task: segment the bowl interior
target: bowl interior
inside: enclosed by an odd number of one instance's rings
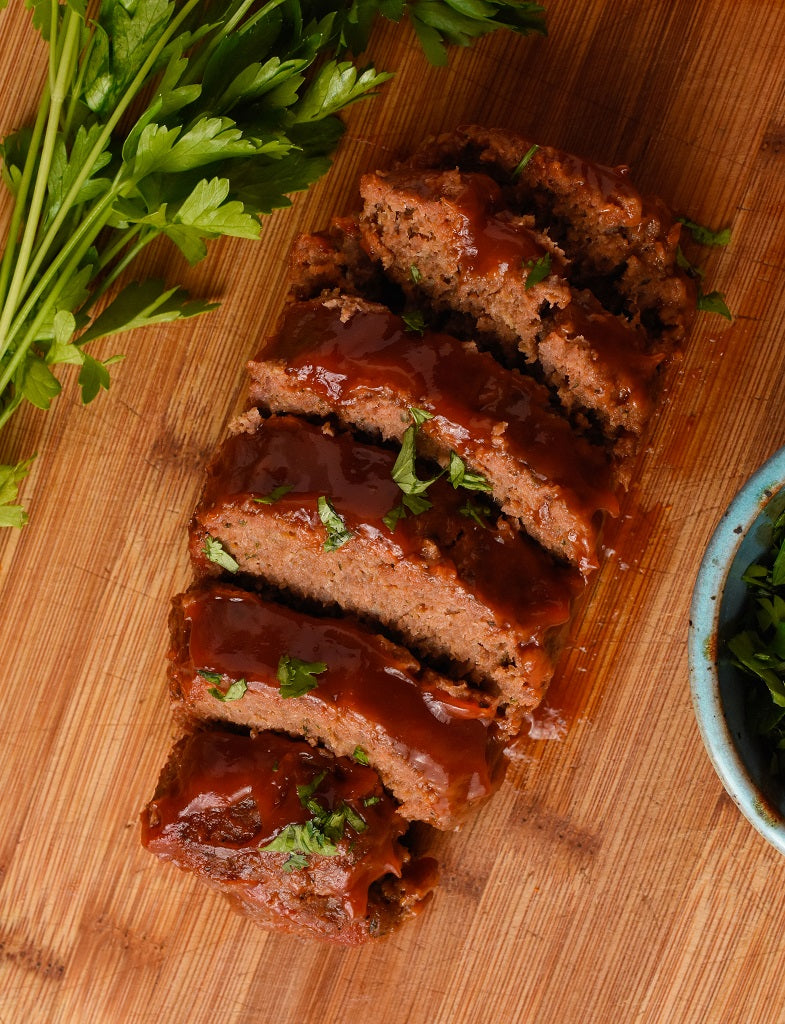
[[[748,592],[741,574],[769,547],[773,523],[785,507],[785,450],[778,453],[754,475],[731,503],[709,544],[697,578],[691,612],[689,650],[692,699],[704,745],[723,784],[746,818],[778,849],[785,854],[785,786],[769,777],[767,759],[758,736],[751,729],[746,717],[745,694],[751,682],[723,656],[723,643],[733,632]]]

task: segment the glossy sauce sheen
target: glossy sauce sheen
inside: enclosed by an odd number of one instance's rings
[[[216,583],[182,596],[188,650],[180,655],[181,671],[188,664],[193,676],[201,669],[220,674],[227,680],[245,679],[250,692],[279,691],[277,672],[281,656],[327,664],[327,670],[317,676],[318,686],[301,697],[288,698],[301,704],[305,718],[309,707],[322,705],[355,714],[391,741],[400,756],[416,766],[441,798],[453,805],[458,799],[478,799],[494,790],[487,758],[488,746],[487,709],[477,705],[471,718],[467,707],[451,709],[449,695],[419,683],[416,663],[400,647],[394,652],[373,634],[340,619],[322,619],[296,612],[235,588]]]
[[[427,330],[421,335],[407,330],[401,319],[380,306],[359,312],[342,321],[340,310],[313,300],[289,306],[280,333],[259,358],[285,360],[293,386],[308,388],[335,407],[351,404],[361,393],[394,391],[402,405],[426,408],[442,421],[458,454],[467,458],[478,448],[499,444],[538,478],[570,490],[583,505],[588,516],[599,509],[615,513],[618,507],[610,479],[610,469],[604,453],[573,434],[567,422],[547,409],[547,393],[535,381],[500,366],[491,355],[467,348],[451,336]],[[507,424],[500,438],[499,424]]]
[[[210,728],[187,737],[172,754],[177,771],[164,775],[153,799],[142,814],[142,844],[160,857],[218,881],[250,885],[259,879],[259,855],[255,852],[275,838],[289,824],[305,824],[313,815],[298,797],[297,786],[311,786],[321,772],[326,774],[312,795],[324,809],[334,810],[346,802],[367,824],[359,832],[347,825],[336,856],[310,855],[309,871],[316,870],[316,891],[340,896],[350,916],[362,916],[366,910],[369,884],[389,873],[400,876],[404,852],[396,841],[406,827],[373,770],[345,758],[337,758],[304,742],[265,732],[251,737]],[[286,853],[271,851],[264,855],[274,861],[286,861]],[[302,871],[291,874],[290,883],[296,886],[305,875]]]
[[[501,188],[487,175],[476,173],[461,175],[459,190],[445,189],[443,175],[430,176],[426,174],[413,185],[407,181],[408,186],[428,200],[437,200],[452,210],[460,224],[454,238],[456,246],[455,255],[462,270],[477,276],[487,276],[512,270],[519,275],[525,265],[538,260],[548,252],[527,226],[510,220],[509,215],[498,216],[497,210],[504,204]],[[562,264],[554,254],[552,266],[554,270]]]
[[[604,312],[585,309],[576,302],[565,309],[556,311],[555,321],[563,335],[568,339],[582,337],[601,358],[602,366],[610,371],[620,391],[624,392],[629,402],[645,410],[651,406],[649,383],[663,358],[662,352],[649,354],[641,350],[641,343],[635,331],[626,327],[613,316]]]
[[[326,435],[315,425],[287,416],[269,418],[255,432],[232,435],[225,441],[210,468],[203,502],[205,509],[242,505],[244,513],[255,516],[271,515],[299,521],[305,516],[321,536],[316,508],[319,495],[329,496],[334,507],[358,539],[365,537],[386,545],[395,558],[417,558],[430,537],[444,550],[443,559],[467,588],[491,610],[500,625],[514,623],[517,631],[528,632],[530,641],[541,639],[542,630],[567,622],[573,599],[585,587],[582,576],[570,568],[558,565],[538,544],[506,527],[497,528],[491,519],[483,526],[459,512],[470,493],[456,490],[445,480],[437,481],[427,493],[434,506],[424,513],[399,520],[393,533],[383,522],[383,516],[401,501],[401,492],[391,477],[396,452],[357,442],[348,434]],[[273,504],[261,504],[257,500],[284,484],[292,489]]]

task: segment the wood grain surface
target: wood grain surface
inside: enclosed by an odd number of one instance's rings
[[[500,33],[452,56],[447,70],[428,67],[408,27],[380,26],[371,43],[376,65],[398,72],[379,97],[351,108],[345,140],[329,177],[265,223],[263,241],[217,243],[207,261],[190,271],[161,248],[145,264],[223,305],[209,317],[125,338],[110,393],[83,409],[72,379],[50,412],[21,415],[1,436],[0,462],[39,453],[23,495],[32,519],[24,531],[0,535],[0,648],[4,675],[0,711],[0,1024],[252,1024],[652,1024],[774,1024],[785,1020],[785,863],[740,816],[714,774],[697,733],[689,695],[686,646],[690,594],[703,550],[730,497],[759,464],[785,442],[785,5],[779,0],[547,0],[549,36],[524,39]],[[244,365],[282,306],[287,248],[298,230],[322,228],[330,214],[354,207],[359,173],[386,165],[427,134],[470,121],[503,126],[605,163],[631,164],[633,180],[699,222],[734,229],[730,247],[701,253],[709,287],[724,290],[735,320],[701,314],[626,505],[594,598],[577,624],[549,702],[559,739],[526,739],[500,793],[460,832],[439,839],[443,883],[428,912],[384,943],[356,950],[334,949],[262,932],[229,911],[221,898],[140,849],[138,823],[172,739],[164,672],[168,600],[189,578],[184,534],[205,460],[239,401]],[[0,135],[28,120],[37,102],[44,55],[20,0],[0,15]]]

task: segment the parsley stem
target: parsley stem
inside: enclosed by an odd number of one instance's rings
[[[115,128],[145,82],[163,50],[191,11],[202,0],[188,0],[162,34],[122,96],[118,101],[111,116],[105,123],[102,130],[91,151],[86,158],[81,172],[77,175],[68,192],[62,201],[59,212],[53,219],[43,240],[37,257],[32,263],[23,284],[25,290],[30,287],[58,233],[67,215],[69,209],[78,195],[83,185],[89,178],[99,155],[105,150]],[[0,344],[0,355],[5,351]],[[4,334],[0,329],[0,340]],[[44,188],[46,184],[46,176],[44,176]]]
[[[31,186],[47,118],[49,102],[49,87],[47,82],[44,86],[26,157],[21,179],[17,190],[7,236],[7,242],[0,267],[0,306],[4,305],[7,293],[22,222],[25,212],[28,194]]]
[[[77,54],[80,31],[80,18],[67,6],[64,17],[65,29],[62,53],[56,77],[51,87],[51,97],[39,164],[32,196],[13,276],[0,315],[0,357],[7,351],[11,340],[8,336],[9,327],[20,302],[27,288],[29,276],[26,272],[29,265],[34,242],[46,195],[49,174],[56,144],[60,113],[67,92],[66,85],[72,74],[73,64]],[[0,394],[4,388],[4,383],[0,388]]]
[[[25,322],[41,296],[46,293],[46,301],[41,304],[32,322],[15,346],[14,352],[0,377],[0,395],[5,390],[47,318],[57,307],[57,302],[63,290],[78,268],[85,254],[109,219],[115,198],[114,192],[109,191],[91,211],[68,246],[64,247],[42,277],[20,311],[12,327],[11,339],[25,326]]]

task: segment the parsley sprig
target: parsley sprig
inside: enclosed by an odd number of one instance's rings
[[[215,305],[190,298],[182,288],[151,280],[121,284],[139,254],[154,241],[166,237],[191,265],[206,257],[208,241],[224,235],[253,240],[260,236],[260,220],[324,174],[343,129],[338,112],[376,90],[392,76],[346,58],[364,51],[378,14],[396,22],[408,15],[430,59],[444,64],[447,44],[463,45],[499,27],[522,33],[546,31],[540,5],[486,0],[384,0],[380,3],[357,0],[340,5],[254,0],[102,0],[96,12],[85,0],[28,0],[34,26],[49,46],[48,72],[35,121],[1,141],[2,178],[14,202],[0,265],[0,430],[24,402],[46,410],[62,388],[54,369],[67,363],[77,367],[82,400],[87,403],[110,386],[110,368],[121,356],[98,357],[87,349],[94,341],[138,328],[202,315]],[[26,458],[14,465],[0,465],[0,526],[22,526],[28,517],[17,496],[32,461]]]

